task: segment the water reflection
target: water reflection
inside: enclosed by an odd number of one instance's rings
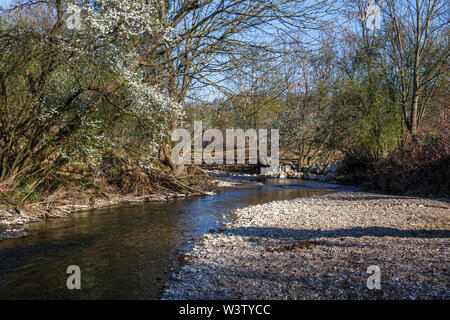
[[[0,243],[0,299],[155,299],[159,288],[167,281],[170,266],[176,257],[178,249],[185,247],[191,238],[200,236],[215,226],[222,213],[229,212],[240,207],[276,200],[283,200],[328,192],[343,187],[319,183],[310,183],[288,180],[284,181],[274,180],[262,185],[246,184],[212,197],[181,200],[127,207],[105,209],[77,215],[67,219],[58,219],[47,222],[29,225],[33,235],[27,238],[6,240]],[[68,290],[66,286],[66,268],[70,265],[78,265],[81,269],[81,290]]]

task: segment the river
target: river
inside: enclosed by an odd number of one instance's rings
[[[218,227],[224,213],[229,213],[238,208],[278,200],[284,200],[343,190],[348,190],[353,188],[337,185],[300,180],[268,180],[262,185],[243,178],[232,178],[244,183],[214,196],[112,208],[96,210],[84,213],[75,214],[68,218],[30,224],[28,228],[33,233],[29,237],[17,239],[8,239],[0,242],[0,299],[157,299],[159,290],[169,278],[171,269],[180,253],[190,247],[195,240],[211,230]],[[65,272],[69,265],[78,265],[81,270],[81,290],[69,290],[66,285],[66,280],[70,275]]]

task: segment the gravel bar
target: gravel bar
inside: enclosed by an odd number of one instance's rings
[[[402,197],[361,192],[339,192],[331,194],[268,203],[240,209],[234,212],[234,217],[220,232],[206,235],[184,256],[185,262],[172,275],[162,292],[161,299],[254,299],[258,300],[277,299],[450,299],[450,257],[449,253],[450,235],[449,202],[445,200],[432,200],[410,197]],[[369,289],[367,285],[369,276],[368,267],[374,265],[380,267],[380,289]]]

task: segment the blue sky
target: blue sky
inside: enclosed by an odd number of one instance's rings
[[[1,8],[5,8],[13,1],[11,0],[0,0],[0,6]]]
[[[201,96],[201,98],[208,100],[213,100],[213,99],[222,95],[217,88],[213,88],[210,86],[202,87],[197,90],[193,90],[193,94],[198,97]],[[265,38],[266,40],[266,36],[262,30],[258,30],[260,31],[255,31],[251,33],[247,33],[244,37],[248,37],[250,36],[254,39],[261,39],[263,43]],[[16,0],[0,0],[0,8],[6,8]],[[266,31],[270,31],[273,33],[277,26],[277,22],[272,22],[272,26],[265,27]],[[308,35],[314,37],[315,33],[314,31],[310,31],[306,34],[302,34],[303,40],[309,40],[315,42],[311,39],[306,39]],[[293,35],[300,31],[297,30],[293,31]],[[213,79],[209,79],[215,81],[220,80],[217,78]],[[341,0],[337,0],[338,3],[341,3]],[[328,14],[324,15],[327,16]],[[311,0],[306,0],[309,1]]]

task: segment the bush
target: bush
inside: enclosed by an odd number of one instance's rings
[[[431,195],[435,196],[439,195],[448,196],[450,188],[450,123],[448,111],[446,107],[440,110],[434,120],[426,123],[420,133],[414,137],[408,139],[403,145],[398,147],[389,154],[388,157],[379,162],[375,168],[376,172],[374,182],[375,187],[385,192],[406,194]]]

